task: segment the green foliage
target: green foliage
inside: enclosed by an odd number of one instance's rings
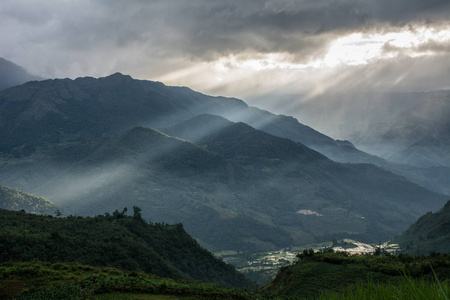
[[[137,272],[125,271],[113,268],[102,268],[89,266],[76,263],[59,263],[53,264],[35,261],[24,263],[11,262],[0,264],[0,285],[4,288],[0,289],[0,298],[5,299],[87,299],[95,298],[110,299],[114,297],[106,298],[100,296],[117,295],[119,300],[121,294],[140,294],[190,296],[203,299],[255,299],[257,295],[252,292],[233,288],[224,288],[216,284],[207,284],[196,281],[175,280]]]
[[[43,289],[35,293],[18,297],[18,299],[23,300],[46,300],[50,299],[59,300],[65,300],[78,299],[83,296],[83,291],[78,285],[58,284],[59,285],[52,286],[48,288]]]
[[[41,216],[5,210],[0,210],[0,262],[10,261],[28,261],[37,260],[54,263],[63,262],[79,262],[85,264],[101,266],[109,266],[128,270],[141,271],[161,276],[172,278],[213,282],[226,286],[236,286],[246,288],[254,287],[254,284],[239,273],[231,265],[226,264],[203,248],[185,232],[181,224],[171,225],[162,223],[150,224],[141,219],[125,216],[126,209],[121,212],[116,211],[112,215],[85,218],[70,216],[66,218],[53,218],[49,216]],[[57,268],[58,263],[52,267]]]
[[[343,293],[321,293],[323,294],[315,299],[317,300],[400,300],[448,300],[450,297],[450,283],[442,283],[438,280],[431,281],[423,279],[424,278],[415,279],[409,276],[404,276],[400,282],[396,284],[374,282],[369,279],[368,282],[358,282],[355,286],[348,289]]]
[[[434,213],[428,212],[421,217],[401,235],[393,239],[392,242],[399,244],[403,252],[416,255],[424,255],[431,254],[436,255],[439,253],[446,253],[450,254],[450,199],[442,209]]]
[[[317,297],[321,294],[329,295],[334,294],[340,297],[344,294],[346,295],[356,289],[364,290],[364,293],[384,291],[385,285],[387,293],[394,288],[403,285],[406,277],[410,282],[408,284],[427,290],[422,283],[431,281],[435,279],[447,286],[450,278],[450,255],[412,257],[406,254],[394,255],[363,255],[351,256],[344,252],[316,252],[311,255],[307,249],[298,255],[301,259],[291,266],[283,267],[272,281],[263,286],[260,291],[276,297]],[[335,298],[338,299],[361,299],[356,296],[352,298]],[[437,285],[433,285],[430,289],[434,289]],[[325,297],[321,299],[329,299]]]

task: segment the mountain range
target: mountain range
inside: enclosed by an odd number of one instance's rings
[[[422,167],[442,166],[449,167],[449,150],[450,138],[449,131],[450,125],[448,121],[450,112],[450,91],[438,91],[419,93],[388,93],[344,95],[334,95],[322,98],[300,105],[300,114],[302,119],[316,128],[337,137],[351,140],[358,148],[386,159],[392,162]]]
[[[183,223],[187,231],[211,250],[263,250],[346,237],[375,242],[388,239],[400,233],[426,211],[440,209],[447,198],[373,165],[359,163],[345,164],[330,160],[327,156],[340,156],[355,162],[362,157],[377,161],[383,160],[360,151],[348,142],[336,141],[300,123],[294,118],[270,113],[247,105],[239,99],[207,96],[184,87],[170,87],[158,82],[139,80],[117,73],[104,78],[59,79],[29,82],[0,92],[0,183],[48,198],[69,213],[87,215],[102,213],[120,207],[137,205],[142,208],[143,217],[153,222]]]

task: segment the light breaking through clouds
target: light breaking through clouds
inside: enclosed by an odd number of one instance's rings
[[[255,100],[266,94],[297,94],[306,99],[325,93],[347,90],[368,91],[417,91],[449,88],[450,52],[450,2],[446,0],[425,1],[421,0],[342,0],[338,1],[316,0],[276,0],[271,1],[249,0],[235,1],[167,0],[163,1],[125,0],[108,1],[104,0],[4,0],[0,5],[0,56],[23,66],[32,73],[45,77],[105,76],[115,72],[122,72],[136,78],[162,81],[170,85],[184,85],[209,94],[239,97],[263,107],[268,104]],[[268,108],[277,107],[274,98]]]

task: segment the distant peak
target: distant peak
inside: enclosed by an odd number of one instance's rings
[[[125,75],[119,72],[117,72],[115,73],[110,75],[106,77],[105,78],[105,79],[120,80],[124,81],[125,80],[133,80],[133,78],[129,75]]]

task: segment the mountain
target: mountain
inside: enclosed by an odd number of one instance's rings
[[[24,165],[23,157],[45,159],[49,157],[64,156],[65,163],[70,157],[75,160],[83,157],[95,144],[101,138],[113,134],[122,133],[134,126],[142,125],[161,130],[179,123],[199,114],[209,114],[218,115],[234,122],[243,122],[255,128],[277,136],[288,138],[301,143],[317,151],[338,162],[371,163],[408,178],[421,185],[440,193],[448,193],[450,187],[444,180],[436,179],[436,173],[430,174],[430,170],[417,170],[395,165],[383,159],[360,151],[348,141],[338,141],[324,135],[288,116],[278,115],[246,105],[243,101],[233,98],[213,97],[202,94],[185,87],[170,87],[158,82],[135,80],[128,76],[117,73],[107,77],[96,79],[88,77],[73,80],[67,79],[45,80],[40,82],[30,82],[22,86],[9,89],[0,93],[0,155],[6,155],[8,160],[16,157],[23,170],[29,167],[28,163]],[[43,179],[39,184],[35,182],[19,185],[8,179],[6,183],[20,188],[39,185],[48,176],[54,176],[58,170],[46,164],[44,173],[41,169],[39,177]],[[27,169],[27,174],[33,174],[35,170]]]
[[[222,116],[234,122],[243,122],[268,133],[297,141],[319,151],[323,150],[329,156],[345,156],[346,161],[359,161],[361,156],[377,159],[357,150],[348,142],[336,141],[300,123],[292,117],[280,116],[249,106],[240,100],[232,98],[216,97],[207,96],[183,87],[169,87],[157,82],[135,80],[130,77],[118,73],[105,78],[87,78],[48,80],[28,83],[0,94],[0,108],[2,112],[0,126],[4,129],[0,149],[9,151],[13,151],[14,155],[28,155],[36,151],[45,141],[60,144],[71,141],[76,133],[78,139],[87,140],[102,134],[126,129],[133,125],[144,125],[158,129],[179,123],[195,115],[204,113]]]
[[[343,95],[334,95],[302,104],[299,111],[303,121],[320,130],[338,138],[349,139],[360,149],[384,158],[392,162],[422,167],[437,166],[444,166],[449,167],[448,160],[450,137],[448,129],[450,127],[448,121],[450,113],[450,91],[443,90],[423,93],[390,93]]]
[[[412,185],[408,188],[401,186],[411,184],[393,174],[373,166],[362,164],[340,164],[332,162],[320,154],[300,144],[287,139],[276,137],[254,129],[243,123],[231,124],[219,117],[205,116],[197,116],[176,126],[167,129],[167,133],[186,139],[191,139],[206,149],[238,162],[239,166],[249,171],[258,172],[257,167],[261,172],[256,176],[255,181],[268,181],[272,190],[261,192],[265,196],[255,195],[262,204],[270,207],[274,203],[264,203],[262,199],[272,196],[278,200],[277,204],[289,209],[289,201],[284,202],[283,199],[295,197],[298,206],[302,202],[299,190],[303,191],[305,197],[311,197],[308,192],[313,194],[315,201],[322,197],[326,198],[328,208],[334,207],[341,197],[347,208],[347,218],[353,218],[361,220],[361,216],[369,217],[366,212],[353,210],[362,209],[360,201],[365,198],[364,207],[376,203],[381,206],[376,210],[375,206],[371,211],[379,210],[379,215],[383,215],[383,211],[391,211],[388,204],[378,199],[386,200],[393,195],[379,194],[375,191],[387,190],[396,194],[396,205],[400,204],[400,197],[398,193],[415,191],[420,192],[417,186]],[[201,125],[205,128],[218,128],[217,124],[221,124],[221,128],[215,131],[211,130],[208,135],[200,134],[201,138],[196,135]],[[317,185],[323,189],[320,193],[314,192],[314,188],[309,187]],[[333,186],[328,192],[328,186],[331,181]],[[306,198],[304,204],[312,207]],[[276,184],[278,175],[282,181]],[[315,221],[325,223],[319,217]],[[294,206],[287,211],[296,211]],[[335,219],[335,225],[341,223]],[[301,182],[305,177],[308,182]],[[284,220],[287,216],[279,217]],[[321,207],[313,205],[315,209]],[[343,209],[338,206],[336,210]],[[417,198],[417,203],[422,202]],[[397,217],[397,222],[402,218]],[[368,200],[373,196],[374,200]]]
[[[89,215],[113,208],[135,204],[143,208],[146,219],[158,222],[182,222],[190,234],[215,251],[230,249],[249,250],[275,249],[308,242],[324,241],[337,237],[348,236],[372,242],[389,238],[407,227],[422,211],[442,205],[444,197],[434,194],[399,177],[371,165],[345,164],[335,163],[319,153],[301,144],[257,130],[243,123],[233,123],[217,116],[200,115],[170,128],[173,135],[176,127],[187,136],[198,134],[196,125],[201,124],[207,128],[213,128],[213,124],[222,124],[222,127],[194,143],[167,135],[159,131],[144,127],[135,127],[116,139],[111,140],[100,146],[94,152],[48,183],[41,186],[40,193],[46,193],[50,199],[56,199],[76,214]],[[311,215],[305,214],[306,210],[315,213]]]
[[[429,97],[400,116],[397,125],[392,133],[398,136],[401,136],[407,146],[389,157],[390,160],[401,163],[427,167],[432,166],[443,166],[450,167],[450,123],[449,119],[450,113],[450,92],[445,96],[439,96]]]
[[[36,80],[40,80],[41,78],[30,74],[23,68],[7,60],[0,58],[0,90],[6,89],[10,87],[22,84],[26,82]]]
[[[0,182],[51,199],[71,214],[92,215],[131,205],[142,207],[144,219],[156,222],[183,223],[187,231],[211,250],[252,250],[272,249],[345,237],[373,241],[385,240],[403,231],[422,214],[441,207],[447,197],[429,191],[391,173],[368,164],[340,164],[307,147],[306,143],[327,145],[340,153],[339,147],[358,151],[348,143],[335,141],[297,122],[294,118],[276,115],[248,106],[239,99],[206,96],[186,88],[165,86],[161,83],[135,80],[119,73],[103,78],[87,78],[48,80],[28,83],[0,92],[0,150],[3,163],[0,167]],[[293,137],[289,139],[267,133],[268,131]],[[294,139],[305,139],[305,145]]]
[[[196,241],[185,232],[181,224],[172,225],[162,224],[150,224],[144,221],[140,216],[139,208],[133,207],[133,216],[127,216],[125,208],[122,212],[115,211],[112,215],[108,214],[86,218],[70,216],[65,218],[58,218],[46,216],[41,216],[5,210],[0,210],[0,245],[1,261],[27,261],[38,260],[44,262],[76,262],[96,266],[109,266],[134,271],[141,271],[151,274],[175,279],[196,280],[216,283],[230,287],[253,288],[254,284],[237,271],[230,265],[213,256],[210,252],[200,247]]]
[[[28,212],[43,214],[48,214],[53,215],[58,210],[59,210],[57,206],[46,199],[39,197],[14,189],[6,187],[7,186],[0,185],[0,209],[17,210],[24,210]]]
[[[430,252],[445,253],[450,253],[450,201],[448,201],[442,209],[434,213],[430,212],[427,213],[421,217],[402,234],[391,241],[395,243],[398,243],[403,251],[404,252],[416,255],[425,254],[429,254]]]

